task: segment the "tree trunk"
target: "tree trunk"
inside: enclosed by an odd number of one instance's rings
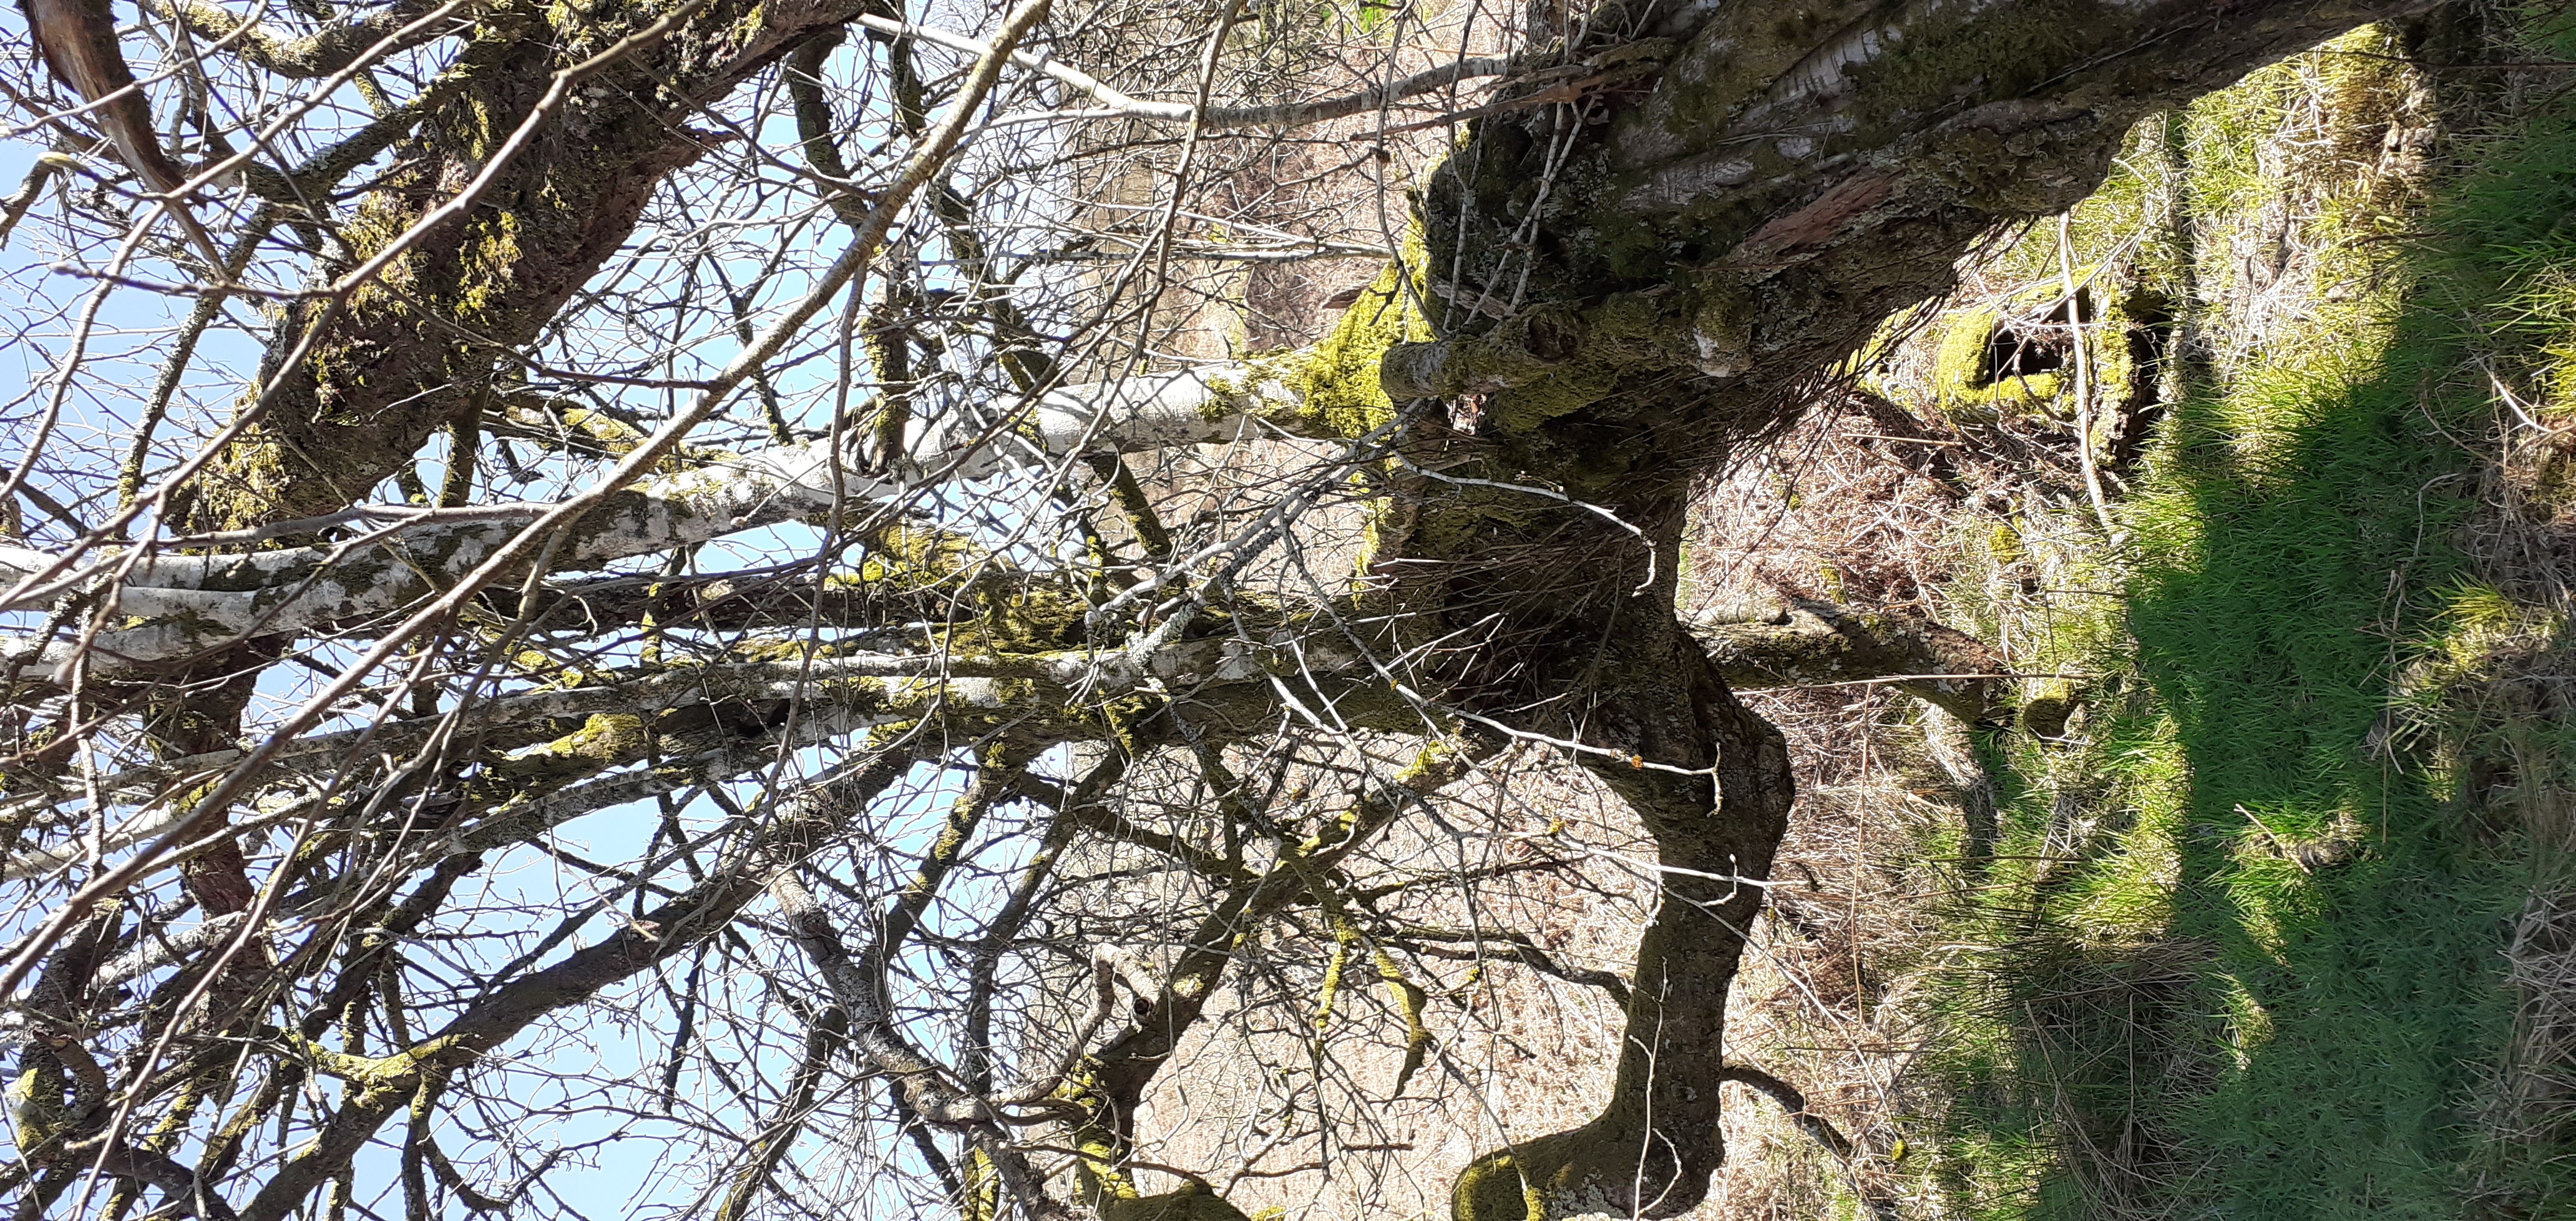
[[[1611,0],[1527,51],[1417,197],[1418,245],[1309,350],[1222,367],[1051,390],[1021,361],[1033,398],[1017,421],[880,419],[883,433],[733,455],[690,452],[563,526],[546,571],[499,574],[451,638],[414,641],[423,674],[446,642],[475,676],[404,717],[249,749],[237,705],[168,737],[164,758],[86,782],[103,853],[158,836],[117,884],[141,884],[198,823],[172,793],[251,793],[240,766],[348,783],[312,838],[331,848],[404,824],[348,875],[368,878],[364,953],[235,958],[235,975],[348,972],[204,1160],[210,1190],[274,1112],[281,1146],[242,1215],[266,1221],[304,1211],[407,1106],[423,1134],[447,1081],[555,1013],[716,943],[783,870],[800,869],[910,766],[973,743],[1025,761],[1064,741],[1195,751],[1216,792],[1222,749],[1325,706],[1336,730],[1457,736],[1347,802],[1302,849],[1284,821],[1225,812],[1228,837],[1271,835],[1279,850],[1268,873],[1161,838],[1221,896],[1122,1029],[1076,1040],[1051,1105],[1081,1139],[1086,1190],[1111,1214],[1240,1215],[1220,1200],[1119,1189],[1135,1113],[1261,919],[1333,902],[1333,868],[1512,733],[1566,748],[1632,806],[1657,843],[1660,899],[1638,949],[1614,1086],[1591,1122],[1486,1154],[1455,1185],[1460,1221],[1687,1211],[1719,1165],[1725,1004],[1794,795],[1783,739],[1729,685],[1895,673],[1965,720],[1985,712],[1986,652],[1933,626],[1800,603],[1780,623],[1684,624],[1675,612],[1692,482],[1788,425],[1895,313],[1950,289],[1956,262],[2001,225],[2067,208],[2095,189],[2130,125],[2355,25],[2427,11],[2425,0]],[[265,366],[205,469],[162,506],[191,536],[123,545],[102,531],[68,554],[0,547],[21,613],[78,594],[91,634],[26,641],[29,700],[67,702],[79,685],[240,679],[312,640],[365,636],[451,590],[561,504],[372,505],[444,428],[471,446],[490,400],[632,236],[673,174],[734,133],[695,129],[703,110],[793,51],[866,15],[880,35],[902,15],[871,2],[540,5],[492,0],[422,93],[351,139],[337,177],[248,176],[288,212],[390,150],[310,293],[281,304]],[[1255,428],[1353,442],[1326,478],[1271,507],[1263,547],[1350,475],[1367,480],[1375,512],[1361,587],[1294,604],[1227,598],[1248,529],[1191,563],[1020,573],[958,534],[880,520],[931,481],[1226,439]],[[437,1032],[376,1057],[321,1049],[319,1036],[401,975],[379,968],[491,853],[592,811],[747,776],[801,748],[855,738],[863,759],[804,794],[772,794],[654,904],[587,946],[474,990]],[[822,522],[868,557],[845,572],[820,562],[746,594],[631,566],[575,583],[559,579],[794,521]],[[195,904],[243,924],[310,880],[318,848],[256,883],[228,838],[185,865]],[[311,76],[430,8],[401,1],[324,39],[234,38],[252,63]],[[722,641],[684,664],[662,664],[662,634],[687,617],[806,636]],[[478,691],[530,637],[569,623],[595,649]],[[340,1104],[290,1146],[287,1119],[311,1071],[342,1078]],[[58,750],[9,797],[10,843],[71,766]],[[793,888],[797,934],[827,970],[839,960],[818,898]],[[1231,123],[1359,112],[1413,83],[1324,104],[1218,115]],[[174,1],[160,13],[212,41],[243,32],[220,8]],[[37,1054],[26,1088],[60,1110],[70,1048]],[[993,309],[960,348],[1007,349],[1029,337]],[[75,838],[6,861],[15,877],[63,871]],[[898,59],[894,107],[919,111],[924,82]],[[1060,1208],[998,1153],[1022,1206]],[[815,198],[850,215],[846,164]],[[79,926],[84,890],[29,945]],[[629,455],[639,439],[604,427],[584,442]],[[967,1128],[1008,1154],[1002,1127],[978,1112]],[[870,1014],[843,1011],[844,1035],[864,1045]],[[1178,103],[1125,101],[1159,124]],[[237,1064],[276,1048],[212,1045]],[[834,146],[818,119],[798,147]]]
[[[1638,808],[1667,867],[1662,904],[1642,944],[1617,1084],[1591,1124],[1489,1154],[1459,1179],[1454,1202],[1461,1221],[1601,1211],[1671,1216],[1698,1203],[1721,1156],[1715,1100],[1725,994],[1761,893],[1765,878],[1790,798],[1779,737],[1739,704],[1674,616],[1670,561],[1690,477],[1783,426],[1890,314],[1949,289],[1955,263],[1998,224],[2066,209],[2095,189],[2132,124],[2359,24],[2424,11],[2430,0],[2038,0],[2012,4],[1846,1],[1687,8],[1615,39],[1596,13],[1587,53],[1593,87],[1575,102],[1486,117],[1435,175],[1421,201],[1425,257],[1417,299],[1433,338],[1387,351],[1387,392],[1477,397],[1471,461],[1447,444],[1401,537],[1416,578],[1390,598],[1487,642],[1452,688],[1463,704],[1520,728],[1583,741],[1586,760]],[[1556,502],[1500,490],[1512,486],[1553,489]]]

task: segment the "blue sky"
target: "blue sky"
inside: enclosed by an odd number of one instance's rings
[[[664,981],[637,980],[608,1006],[575,1013],[528,1043],[507,1077],[529,1115],[510,1135],[516,1144],[576,1150],[546,1180],[567,1205],[588,1216],[644,1215],[689,1203],[703,1187],[657,1137],[690,1137],[685,1121],[634,1113],[609,1092],[567,1089],[562,1078],[657,1079],[674,1022],[658,987],[681,982],[687,966],[675,963]],[[43,200],[0,254],[0,460],[19,461],[48,403],[44,385],[66,349],[72,319],[97,282],[48,266],[45,230],[55,209]],[[47,454],[73,443],[95,455],[82,466],[97,477],[99,456],[117,453],[189,300],[139,289],[110,290]],[[532,847],[498,857],[454,906],[487,927],[547,928],[600,899],[600,882]],[[924,767],[899,789],[904,795],[875,816],[889,831],[874,853],[877,877],[862,876],[860,852],[842,859],[841,876],[863,890],[882,885],[885,870],[923,848],[962,781],[960,774]],[[263,355],[255,308],[236,302],[228,312],[238,324],[210,328],[184,386],[199,420],[221,420]],[[555,845],[595,861],[631,861],[641,854],[660,813],[648,804],[601,811],[559,829]],[[757,1012],[766,980],[745,976],[702,981],[733,996],[746,1026],[773,1021],[781,1027],[732,1071],[783,1079],[802,1031],[781,1012]],[[692,297],[694,335],[667,363],[669,375],[685,377],[721,366],[739,348],[711,285]],[[746,239],[766,231],[809,246],[803,266],[829,259],[843,235],[829,223],[789,224],[774,203],[769,214],[732,218]],[[822,425],[834,363],[807,359],[781,378],[780,387],[808,427]],[[731,540],[728,552],[767,560],[811,551],[820,538],[808,528],[791,526]],[[633,353],[602,336],[559,341],[543,353],[549,363],[578,368],[618,364]],[[43,147],[27,134],[0,142],[0,191],[13,191]],[[736,284],[752,281],[780,248],[745,239],[721,259]],[[361,1182],[394,1191],[396,1125],[361,1160]],[[891,1184],[853,1180],[829,1185],[844,1201],[904,1212]],[[668,274],[673,234],[639,231],[634,247],[664,254],[622,274]],[[262,682],[266,697],[280,703],[302,698],[310,678],[278,666]],[[913,1158],[905,1147],[850,1150],[821,1164],[861,1177],[872,1157]],[[773,306],[803,292],[800,267],[793,261],[761,290],[760,304]],[[764,944],[764,968],[795,979],[803,970],[784,944]],[[64,502],[99,491],[40,471],[35,483]],[[474,1145],[460,1127],[470,1116],[445,1119],[443,1145],[463,1159]],[[682,812],[692,828],[712,826],[724,813],[703,799]],[[556,955],[610,931],[612,916],[597,914]],[[639,410],[658,415],[670,407],[651,392],[613,391]],[[827,751],[805,751],[790,763],[790,776],[828,768]],[[169,282],[179,274],[147,259],[128,270],[140,279]],[[784,119],[773,115],[763,137],[773,149],[793,140]],[[975,906],[971,888],[932,916],[939,923]],[[1005,534],[1028,521],[1023,511],[1008,507],[991,520]],[[1025,846],[1011,840],[987,864],[1006,870]],[[291,259],[255,269],[252,277],[301,274]],[[916,1022],[912,1034],[944,1053],[939,1028]],[[0,12],[0,30],[23,46],[19,15]],[[847,1134],[807,1133],[806,1145],[819,1150]],[[695,1068],[681,1080],[683,1099],[705,1083]],[[397,1195],[371,1202],[381,1213],[400,1215]],[[75,508],[94,522],[111,506],[95,502]],[[853,75],[857,49],[843,49],[838,70]],[[222,241],[226,225],[211,206],[203,213]],[[558,462],[548,469],[565,482],[583,474]],[[879,109],[860,114],[861,125],[883,125]],[[476,954],[488,968],[499,943]],[[324,649],[315,656],[326,663],[346,652]],[[916,952],[914,969],[936,969]]]

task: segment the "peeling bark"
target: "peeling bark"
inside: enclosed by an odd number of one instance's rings
[[[105,839],[215,830],[184,798],[253,758],[298,799],[364,745],[385,757],[366,793],[338,795],[266,894],[309,882],[327,849],[382,835],[385,863],[429,874],[411,893],[352,903],[348,963],[316,1012],[249,1053],[276,1060],[267,1083],[206,1146],[204,1175],[223,1181],[253,1128],[325,1074],[342,1089],[309,1140],[268,1161],[243,1217],[274,1221],[308,1207],[391,1119],[546,1016],[712,942],[768,889],[863,1040],[891,1030],[810,893],[780,883],[919,756],[998,743],[1020,757],[1067,740],[1137,747],[1254,736],[1320,706],[1334,727],[1435,737],[1462,723],[1471,746],[1440,744],[1264,871],[1097,812],[1067,823],[1202,865],[1224,899],[1186,938],[1172,971],[1052,1101],[1077,1113],[1086,1199],[1107,1216],[1240,1216],[1212,1195],[1132,1192],[1133,1116],[1260,920],[1329,893],[1338,860],[1513,733],[1567,748],[1633,807],[1657,843],[1658,905],[1638,947],[1615,1082],[1594,1120],[1478,1158],[1453,1196],[1461,1221],[1605,1211],[1667,1217],[1696,1205],[1721,1161],[1720,1090],[1726,1000],[1793,796],[1782,738],[1735,697],[1737,686],[1895,678],[1965,721],[1991,707],[1993,653],[1938,624],[1808,601],[1719,624],[1677,619],[1679,544],[1692,478],[1779,429],[1892,312],[1945,290],[1956,259],[1997,224],[2065,207],[2093,189],[2128,124],[2358,23],[2421,11],[2430,0],[1757,0],[1676,6],[1640,30],[1613,7],[1502,86],[1419,198],[1420,251],[1363,293],[1332,336],[1300,353],[1053,391],[1032,360],[1017,415],[991,429],[927,428],[889,411],[871,445],[718,455],[591,503],[524,598],[457,588],[485,565],[562,504],[352,510],[405,476],[438,430],[473,437],[506,358],[523,355],[635,230],[654,192],[718,136],[690,128],[697,107],[860,14],[857,0],[771,5],[715,0],[621,57],[556,113],[536,113],[552,81],[673,10],[486,4],[371,186],[326,278],[385,255],[383,274],[334,298],[289,301],[241,433],[173,507],[191,532],[146,554],[0,551],[12,610],[96,611],[86,679],[202,681],[326,633],[381,638],[385,617],[423,605],[524,616],[511,631],[593,611],[640,630],[581,666],[457,714],[461,736],[427,713],[245,752],[234,717],[179,736],[154,767],[95,780],[105,802],[162,803]],[[868,532],[877,510],[921,488],[1113,454],[1271,434],[1344,439],[1376,505],[1365,587],[1346,605],[1209,604],[1236,570],[1223,554],[1138,580],[1026,581],[955,539],[883,527],[866,540],[908,637],[881,653],[861,597],[816,581],[753,594],[637,575],[560,579],[794,520]],[[829,784],[762,810],[720,860],[610,935],[490,985],[438,1032],[355,1048],[380,970],[481,859],[586,813],[750,773],[792,751],[857,735],[862,759]],[[131,867],[125,883],[178,863],[196,902],[264,954],[254,887],[228,834],[209,834]],[[675,608],[710,626],[738,598],[743,626],[847,612],[831,650],[746,640],[687,665],[641,663]],[[195,0],[153,2],[277,74],[347,70],[358,31],[282,41]],[[974,1130],[1012,1171],[973,1074],[909,1092],[910,1113]],[[81,1061],[69,1043],[30,1055],[26,1079],[62,1112]],[[56,796],[60,763],[12,776],[11,834]],[[23,641],[10,659],[71,685],[72,645]],[[87,851],[68,835],[10,864],[23,877]],[[877,1067],[929,1081],[916,1050],[877,1042]],[[482,203],[433,233],[410,232],[472,186]],[[115,1172],[170,1187],[175,1166],[136,1155]],[[605,428],[586,443],[646,463],[636,439]],[[1324,494],[1310,488],[1278,503],[1285,520]],[[315,1040],[341,1021],[352,1046],[333,1052]],[[711,397],[652,444],[714,412]]]
[[[2094,189],[2133,123],[2358,24],[2423,12],[2430,0],[2255,0],[2212,8],[2205,0],[1850,3],[1688,9],[1657,31],[1675,37],[1650,88],[1607,88],[1580,104],[1482,118],[1421,198],[1426,262],[1452,284],[1422,297],[1440,348],[1388,350],[1389,391],[1481,395],[1474,461],[1445,464],[1408,523],[1404,555],[1431,563],[1399,598],[1457,631],[1489,623],[1494,653],[1456,675],[1455,697],[1513,725],[1590,744],[1583,761],[1620,789],[1654,834],[1667,867],[1664,901],[1643,943],[1618,1081],[1594,1122],[1489,1154],[1458,1180],[1454,1208],[1462,1221],[1601,1211],[1670,1216],[1696,1204],[1721,1157],[1714,1100],[1690,1093],[1723,1068],[1723,1000],[1785,816],[1789,783],[1776,735],[1733,701],[1724,675],[1672,619],[1669,557],[1690,476],[1795,417],[1803,398],[1892,313],[1947,289],[1955,261],[1996,224],[2065,209]],[[1798,606],[1786,623],[1717,627],[1718,655],[1763,680],[1849,673],[1994,673],[1986,651],[1929,624]],[[1516,337],[1538,316],[1573,341],[1530,361]],[[1923,694],[1976,718],[1987,693],[1924,680]],[[1534,486],[1590,512],[1507,490]]]
[[[297,636],[328,628],[364,636],[366,620],[394,612],[447,587],[508,545],[524,527],[556,507],[548,502],[435,510],[398,505],[346,505],[322,516],[178,540],[180,544],[251,543],[335,528],[352,534],[350,541],[232,553],[188,553],[164,543],[126,567],[126,555],[107,547],[69,557],[0,546],[0,580],[15,581],[0,609],[35,609],[70,590],[113,599],[116,610],[139,621],[101,634],[86,645],[66,640],[9,642],[9,655],[41,670],[58,671],[79,655],[94,676],[116,678],[172,672],[165,663],[191,661],[252,638]],[[612,494],[554,550],[554,571],[574,572],[791,521],[841,518],[854,523],[932,483],[989,478],[1015,468],[1048,467],[1065,459],[1223,442],[1249,436],[1321,432],[1294,390],[1246,366],[1148,375],[1115,384],[1062,388],[1039,397],[1023,428],[962,433],[917,430],[901,472],[872,476],[822,442],[704,458],[701,467]],[[97,573],[119,573],[112,585],[82,578]]]

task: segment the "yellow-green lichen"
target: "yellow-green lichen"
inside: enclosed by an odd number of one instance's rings
[[[1935,400],[1944,414],[1954,420],[1989,421],[2024,416],[2040,409],[2064,392],[2063,379],[2055,372],[1997,378],[1992,367],[1991,351],[2004,321],[2000,312],[1990,309],[1974,309],[1955,314],[1946,329],[1937,355],[1934,376]]]
[[[2058,276],[2012,295],[1998,307],[1977,307],[1952,312],[1945,321],[1932,372],[1933,399],[1939,410],[1954,422],[1992,422],[2045,415],[2073,422],[2079,357],[2068,334],[2067,297]],[[2075,299],[2081,311],[2081,364],[2087,387],[2086,397],[2096,415],[2139,392],[2129,336],[2136,325],[2124,303],[2104,301],[2113,295],[2107,282],[2092,282],[2095,269],[2085,269],[2075,277],[2082,286]],[[2019,371],[2014,361],[2047,367]]]
[[[1477,1159],[1459,1173],[1452,1190],[1453,1221],[1547,1221],[1544,1190],[1524,1174],[1520,1159],[1507,1149]]]
[[[517,781],[562,781],[592,774],[640,755],[645,747],[646,725],[640,716],[604,713],[591,715],[580,729],[510,759],[496,770]]]
[[[1423,253],[1419,234],[1409,234],[1396,261],[1390,262],[1321,339],[1306,349],[1254,357],[1247,364],[1244,389],[1272,380],[1295,395],[1298,430],[1356,437],[1380,427],[1393,418],[1394,405],[1380,383],[1380,367],[1386,352],[1398,343],[1430,341],[1435,335],[1421,310]]]
[[[17,1148],[22,1158],[33,1158],[68,1127],[71,1118],[63,1101],[68,1079],[60,1063],[49,1052],[31,1051],[24,1056],[19,1074],[12,1080],[7,1092],[13,1114]]]

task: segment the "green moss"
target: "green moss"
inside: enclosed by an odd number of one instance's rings
[[[1674,353],[1691,349],[1687,296],[1641,293],[1618,293],[1577,312],[1549,306],[1525,312],[1530,319],[1515,318],[1496,334],[1499,341],[1517,351],[1527,352],[1532,325],[1549,326],[1573,338],[1573,355],[1556,363],[1531,365],[1519,356],[1510,357],[1517,383],[1496,396],[1490,408],[1499,431],[1507,436],[1536,434],[1547,423],[1604,402],[1652,371],[1671,367]]]
[[[22,1158],[28,1158],[68,1131],[72,1118],[63,1097],[70,1081],[60,1062],[49,1051],[31,1050],[22,1054],[20,1070],[7,1089],[7,1096],[13,1111],[15,1140]]]
[[[1597,1120],[1583,1127],[1519,1142],[1511,1148],[1482,1156],[1461,1172],[1451,1191],[1453,1221],[1556,1221],[1577,1216],[1629,1214],[1615,1201],[1638,1186],[1640,1136],[1620,1124]]]
[[[1430,326],[1416,305],[1423,289],[1419,238],[1408,239],[1403,257],[1388,265],[1320,341],[1301,352],[1254,359],[1254,377],[1274,378],[1297,394],[1303,419],[1335,434],[1354,437],[1366,434],[1393,419],[1394,405],[1380,383],[1380,364],[1387,351],[1398,343],[1427,341],[1433,337]]]
[[[1095,1078],[1096,1063],[1088,1060],[1067,1075],[1053,1097],[1078,1109],[1085,1116],[1066,1133],[1077,1155],[1074,1166],[1078,1197],[1105,1221],[1253,1221],[1201,1182],[1186,1182],[1170,1192],[1143,1193],[1122,1166],[1128,1150],[1105,1117],[1107,1104]]]
[[[873,585],[890,583],[902,588],[930,588],[964,575],[985,561],[984,550],[959,533],[911,523],[896,523],[872,532],[863,540],[868,552],[859,567],[859,579]]]
[[[500,777],[523,782],[562,782],[596,773],[641,755],[645,747],[646,727],[641,716],[604,713],[591,715],[580,729],[497,764],[492,770]]]
[[[1944,939],[1980,949],[1941,968],[1943,1041],[1925,1065],[1957,1091],[1924,1140],[1927,1184],[1956,1215],[2001,1218],[2126,1215],[2348,1218],[2561,1215],[2575,1196],[2564,1131],[2484,1126],[2513,1043],[2514,1000],[2500,969],[2509,922],[2549,866],[2509,813],[2527,792],[2570,792],[2565,711],[2512,703],[2497,675],[2560,648],[2564,610],[2471,574],[2479,451],[2498,408],[2489,371],[2508,368],[2545,385],[2565,323],[2515,330],[2514,285],[2544,290],[2576,264],[2576,118],[2561,100],[2509,135],[2476,145],[2459,180],[2425,211],[2403,207],[2407,186],[2380,170],[2388,117],[2416,104],[2398,45],[2373,31],[2193,106],[2175,164],[2198,234],[2140,277],[2200,307],[2191,323],[2218,358],[2185,381],[2118,514],[2132,540],[2117,554],[2046,512],[2025,534],[1981,523],[1993,592],[1961,591],[2026,669],[2091,673],[2082,728],[2059,743],[1997,745],[1997,848],[1959,898]],[[2245,238],[2286,213],[2314,282],[2242,283]],[[2108,250],[2126,234],[2084,229],[2083,218],[2154,219],[2152,178],[2115,175],[2108,196],[2079,213],[2078,248]],[[2055,233],[2045,231],[2006,256],[2005,273],[2045,287],[2054,279]],[[2097,600],[2054,599],[2033,616],[2013,576],[2036,571],[2051,585],[2123,592]],[[1961,830],[1945,828],[1927,855],[1959,852]]]
[[[1453,1221],[1546,1221],[1547,1213],[1541,1188],[1525,1177],[1519,1161],[1511,1151],[1501,1151],[1478,1158],[1460,1173],[1453,1185]]]
[[[1995,348],[2012,344],[2012,338],[1998,338],[2002,327],[2048,318],[2017,332],[2032,346],[2066,342],[2063,278],[2052,274],[2010,297],[2003,308],[1970,308],[1945,314],[1932,373],[1933,402],[1946,417],[1959,422],[1993,421],[2047,415],[2072,424],[2075,418],[2075,362],[2067,349],[2057,369],[1997,377]],[[2141,384],[2132,339],[2146,324],[2133,317],[2119,286],[2103,268],[2085,267],[2075,272],[2085,313],[2082,337],[2091,408],[2098,420],[2108,407],[2138,400],[2153,390]]]
[[[1934,7],[1930,18],[1913,23],[1885,54],[1853,72],[1864,83],[1853,95],[1870,99],[1866,123],[1933,111],[1959,102],[1964,63],[1979,66],[1979,97],[2014,97],[2028,94],[2043,82],[2080,64],[2091,49],[2114,40],[2100,31],[2134,26],[2133,6],[2102,0],[2040,0],[2006,5],[1970,5]]]
[[[458,284],[454,308],[456,318],[469,326],[488,326],[497,309],[513,308],[506,296],[514,285],[512,274],[524,256],[520,246],[521,223],[517,211],[501,210],[487,216],[479,213],[467,224],[463,242],[456,254]]]
[[[1988,352],[2003,315],[1992,309],[1972,309],[1954,313],[1945,322],[1933,375],[1934,401],[1945,416],[1958,421],[1988,421],[2025,416],[2058,398],[2065,390],[2064,379],[2054,373],[1992,379]]]

